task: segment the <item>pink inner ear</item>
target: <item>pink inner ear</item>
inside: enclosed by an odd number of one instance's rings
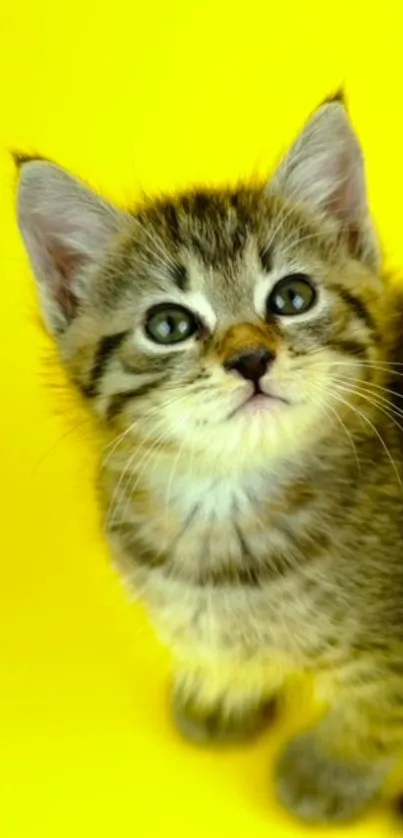
[[[50,258],[56,270],[58,278],[58,282],[55,291],[55,298],[58,304],[68,318],[73,316],[77,307],[77,297],[74,291],[74,280],[80,267],[86,262],[85,257],[80,253],[69,251],[57,242],[53,242],[47,249]]]

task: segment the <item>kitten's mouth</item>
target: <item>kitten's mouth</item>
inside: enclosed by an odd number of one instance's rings
[[[257,386],[254,392],[231,412],[227,417],[227,420],[239,415],[263,414],[277,410],[283,406],[287,406],[291,403],[283,397],[273,394],[264,392]]]

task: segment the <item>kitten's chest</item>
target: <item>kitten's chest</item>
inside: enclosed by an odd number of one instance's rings
[[[308,486],[297,482],[284,488],[264,474],[256,474],[248,479],[233,477],[216,480],[186,475],[167,485],[150,485],[150,500],[146,511],[139,506],[137,510],[137,524],[140,537],[166,557],[175,575],[190,580],[225,582],[226,576],[246,581],[258,572],[275,575],[293,563],[302,564],[308,555],[312,557],[326,548],[323,527],[315,533],[315,522],[318,518],[316,500]]]
[[[131,534],[135,534],[131,558],[137,560],[140,586],[163,636],[172,647],[188,648],[202,656],[220,650],[242,657],[254,656],[256,650],[267,649],[269,655],[276,649],[282,654],[299,658],[313,654],[334,627],[334,611],[324,601],[326,590],[323,580],[328,573],[329,555],[322,519],[318,513],[309,487],[295,483],[285,491],[258,474],[252,481],[187,479],[175,479],[170,486],[154,483],[147,494],[131,507]],[[141,561],[141,551],[145,545],[147,549]],[[315,520],[321,521],[316,533]],[[335,601],[332,591],[328,602]],[[149,556],[156,561],[148,565]]]
[[[231,584],[214,587],[210,585],[197,586],[171,577],[159,568],[147,579],[143,590],[161,639],[182,657],[189,655],[190,659],[207,663],[217,658],[229,661],[272,661],[275,654],[278,658],[279,664],[296,669],[308,668],[332,650],[333,657],[340,645],[336,627],[342,622],[347,626],[348,618],[335,599],[334,592],[315,577],[315,573],[291,573],[285,578],[268,581],[263,585]]]

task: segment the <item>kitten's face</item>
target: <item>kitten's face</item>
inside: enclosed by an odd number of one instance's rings
[[[361,362],[377,354],[376,326],[371,314],[381,289],[377,279],[350,259],[345,249],[328,233],[276,199],[254,191],[224,195],[194,195],[174,204],[164,204],[140,216],[123,246],[121,259],[111,260],[106,276],[100,276],[81,325],[78,321],[73,342],[85,341],[89,322],[96,319],[101,326],[99,340],[111,330],[123,337],[104,367],[95,401],[103,415],[123,429],[135,421],[133,432],[154,434],[166,442],[174,440],[191,450],[202,449],[237,463],[239,458],[288,453],[306,444],[329,423],[334,424],[334,408],[340,409],[346,394],[339,381],[360,378],[367,369]]]
[[[297,167],[294,162],[288,175],[286,163],[279,171],[275,191],[255,189],[187,195],[172,202],[160,202],[133,215],[118,213],[99,201],[97,227],[89,244],[82,232],[84,223],[94,223],[95,212],[86,194],[79,213],[68,217],[68,235],[56,228],[45,238],[31,205],[35,193],[27,177],[25,202],[37,225],[33,231],[21,222],[36,271],[53,269],[53,288],[41,285],[45,309],[69,369],[105,421],[130,434],[167,446],[173,443],[196,460],[202,450],[211,464],[226,471],[294,455],[332,428],[338,429],[354,409],[353,385],[374,374],[369,362],[380,356],[379,322],[382,287],[373,269],[376,256],[373,236],[366,217],[351,219],[351,224],[304,201],[292,202]],[[357,211],[358,201],[350,181],[337,196],[343,210]],[[31,180],[41,178],[42,194],[44,169],[52,169],[51,177],[60,179],[60,171],[46,163],[31,163]],[[76,181],[65,180],[67,210]],[[311,191],[315,198],[320,173],[315,171]],[[55,194],[54,184],[49,184],[47,201]],[[69,240],[70,253],[66,253],[63,236]],[[304,168],[301,178],[306,189],[307,174]],[[329,199],[329,183],[325,183],[325,198]],[[74,275],[74,285],[65,279]]]

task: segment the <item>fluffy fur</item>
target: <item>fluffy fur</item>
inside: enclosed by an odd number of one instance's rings
[[[403,751],[403,436],[401,428],[403,389],[402,304],[379,271],[380,254],[367,207],[361,151],[341,101],[330,102],[318,109],[267,187],[194,192],[124,212],[112,207],[58,167],[43,161],[22,162],[19,187],[19,220],[37,280],[47,325],[55,336],[65,366],[96,414],[109,440],[99,476],[106,526],[120,570],[148,605],[158,631],[171,648],[175,659],[174,715],[182,731],[194,738],[230,739],[252,734],[266,719],[266,707],[295,670],[310,672],[328,700],[328,711],[316,728],[289,744],[277,765],[278,793],[285,806],[307,821],[333,821],[354,818],[381,790],[383,782]],[[145,328],[151,306],[176,303],[195,314],[200,325],[197,335],[174,345],[155,344]],[[307,275],[315,286],[316,302],[306,313],[288,317],[271,315],[266,303],[275,284],[290,273]],[[249,410],[240,406],[253,393],[252,383],[236,372],[234,357],[261,350],[272,360],[259,386],[273,397],[269,408]]]

